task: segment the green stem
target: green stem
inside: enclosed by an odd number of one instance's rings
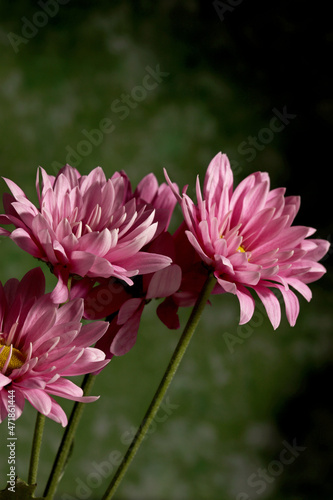
[[[48,500],[52,500],[56,491],[58,484],[60,480],[69,455],[75,434],[84,408],[86,403],[76,402],[74,406],[67,426],[65,431],[56,457],[53,466],[45,491],[43,496]],[[89,394],[92,388],[96,375],[89,374],[84,377],[82,385],[83,392],[86,397]]]
[[[32,485],[36,484],[37,480],[37,476],[39,461],[41,446],[44,427],[45,421],[45,415],[41,414],[42,413],[37,412],[36,422],[35,427],[33,439],[30,459],[30,463],[28,477],[28,484]]]
[[[212,291],[217,280],[211,274],[207,279],[189,318],[182,335],[175,350],[158,388],[135,436],[132,441],[107,490],[101,500],[110,500],[116,491],[141,444],[149,428],[152,423],[161,404],[168,388],[174,376],[186,350],[199,321],[201,314]]]

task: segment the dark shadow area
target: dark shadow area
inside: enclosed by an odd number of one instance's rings
[[[315,8],[307,8],[302,1],[288,2],[269,2],[259,0],[233,2],[234,8],[226,2],[159,2],[153,6],[151,2],[135,2],[136,30],[148,45],[152,40],[164,59],[170,57],[190,73],[196,68],[206,69],[222,78],[230,78],[243,88],[245,102],[253,102],[254,107],[259,104],[269,120],[273,107],[285,113],[286,121],[295,121],[283,136],[281,146],[289,171],[288,187],[291,193],[302,193],[304,207],[299,219],[299,223],[318,225],[318,218],[324,233],[332,223],[331,210],[331,199],[330,168],[333,106],[332,93],[332,77],[329,67],[332,56],[333,33],[328,4],[322,2]],[[189,85],[185,98],[190,98],[193,90]]]
[[[327,364],[319,369],[309,373],[304,377],[304,381],[298,392],[279,409],[277,416],[277,423],[282,439],[291,444],[295,443],[297,447],[305,447],[305,450],[295,450],[295,461],[284,468],[283,473],[279,479],[279,492],[287,499],[299,498],[306,500],[333,499],[333,402],[331,396],[331,389],[333,381],[333,364]]]

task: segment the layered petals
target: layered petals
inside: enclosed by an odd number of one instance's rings
[[[171,265],[171,259],[157,254],[148,256],[141,250],[161,233],[167,229],[176,201],[169,187],[165,184],[159,185],[153,174],[149,174],[139,184],[134,194],[125,173],[116,173],[108,180],[99,166],[85,176],[81,176],[77,170],[67,165],[58,172],[56,177],[48,175],[41,167],[37,175],[36,187],[40,206],[36,207],[27,198],[21,188],[9,179],[5,179],[12,195],[4,194],[5,214],[0,216],[0,224],[12,224],[16,227],[12,232],[2,229],[0,234],[9,236],[18,246],[40,260],[47,262],[60,281],[52,297],[57,304],[68,299],[67,284],[69,276],[89,277],[93,279],[115,277],[131,285],[133,276],[157,271]]]
[[[65,377],[87,374],[100,370],[108,363],[104,353],[100,350],[91,346],[103,336],[109,326],[107,322],[99,321],[82,326],[81,321],[84,308],[83,299],[78,298],[68,302],[59,308],[52,300],[51,294],[45,294],[45,278],[39,267],[26,274],[20,282],[14,279],[9,280],[4,286],[0,283],[0,423],[8,414],[8,397],[14,393],[16,419],[21,415],[25,400],[29,401],[38,411],[64,426],[67,424],[67,418],[61,407],[51,396],[53,395],[76,401],[89,402],[94,401],[96,397],[84,398],[81,389]]]
[[[196,187],[197,204],[185,193],[181,196],[173,192],[181,205],[187,229],[185,233],[189,242],[206,268],[216,276],[218,286],[214,288],[214,293],[232,293],[238,297],[240,305],[240,324],[245,323],[251,319],[254,311],[254,299],[251,293],[251,289],[255,291],[265,308],[274,329],[279,326],[281,318],[280,302],[272,290],[276,290],[280,292],[285,303],[287,318],[292,327],[295,323],[299,312],[299,303],[297,297],[290,287],[301,293],[309,301],[311,297],[311,292],[307,284],[319,279],[326,271],[323,265],[318,262],[329,250],[329,242],[318,239],[308,239],[316,231],[312,228],[292,225],[300,205],[300,197],[293,196],[285,197],[285,188],[270,190],[270,181],[267,173],[257,172],[247,177],[234,190],[233,185],[233,176],[227,156],[219,152],[208,166],[202,193],[198,179]],[[165,303],[172,312],[170,299]],[[160,308],[161,316],[166,317],[165,312]],[[171,180],[165,176],[172,190]],[[173,300],[176,304],[177,293]]]
[[[168,297],[176,293],[181,286],[182,272],[178,264],[174,263],[164,269],[154,271],[144,275],[133,278],[134,284],[130,286],[106,280],[101,284],[93,288],[85,297],[86,308],[84,313],[88,317],[101,317],[106,316],[110,322],[110,326],[107,332],[95,346],[103,350],[108,358],[114,355],[119,356],[128,352],[135,344],[142,314],[145,306],[150,300]],[[163,255],[171,261],[176,258],[174,240],[168,232],[163,232],[149,245],[145,247],[148,265],[150,256],[152,266],[156,254]]]

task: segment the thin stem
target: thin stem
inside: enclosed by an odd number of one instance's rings
[[[176,372],[196,328],[203,310],[217,280],[210,274],[206,281],[199,297],[192,311],[184,330],[158,388],[136,434],[133,439],[107,490],[101,500],[110,500],[116,491],[141,444],[162,402],[166,392]]]
[[[30,463],[28,477],[28,484],[33,485],[37,483],[37,476],[40,454],[41,446],[44,427],[45,421],[45,415],[41,414],[42,413],[37,412],[36,422],[35,427],[33,439],[30,459]]]
[[[56,457],[53,466],[45,491],[43,496],[48,500],[52,500],[56,491],[60,479],[67,461],[78,425],[85,405],[87,403],[75,402],[68,424],[65,431]],[[86,397],[89,394],[92,388],[96,375],[89,374],[84,377],[82,385],[83,392]]]

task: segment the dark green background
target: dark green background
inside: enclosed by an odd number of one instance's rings
[[[104,118],[111,119],[116,129],[103,137],[101,144],[72,164],[85,174],[98,165],[109,175],[124,168],[135,185],[146,174],[153,171],[161,183],[163,166],[180,186],[188,184],[191,195],[198,172],[202,180],[209,161],[220,149],[232,159],[236,182],[255,170],[269,171],[273,187],[287,186],[287,194],[303,197],[297,223],[318,228],[317,237],[332,239],[331,199],[332,81],[328,73],[333,36],[325,4],[307,6],[301,1],[288,2],[236,1],[222,17],[211,2],[133,1],[88,3],[71,0],[14,51],[11,34],[26,36],[27,24],[39,19],[40,2],[0,2],[0,139],[1,173],[18,183],[32,200],[36,201],[35,176],[39,164],[52,174],[68,160],[69,147],[77,150],[85,136],[82,131],[96,129]],[[290,328],[284,318],[277,332],[259,311],[249,327],[238,328],[239,309],[235,296],[215,297],[205,314],[168,395],[174,410],[145,441],[116,497],[120,500],[254,499],[287,500],[333,499],[332,468],[333,464],[332,351],[332,266],[330,254],[324,261],[330,272],[312,287],[314,296],[310,305],[300,298],[301,312],[296,327]],[[71,461],[56,499],[79,498],[99,499],[105,486],[93,481],[96,465],[110,461],[110,452],[125,452],[125,438],[140,421],[175,346],[180,332],[169,331],[156,320],[155,304],[150,304],[144,314],[137,345],[128,355],[113,360],[97,381],[94,392],[102,397],[86,409]],[[157,67],[169,75],[123,119],[110,106],[143,82],[147,66]],[[11,277],[21,278],[36,262],[7,239],[0,238],[0,278],[3,283]],[[27,403],[23,416],[16,422],[18,474],[26,480],[35,413]],[[270,123],[274,109],[284,110],[297,116],[254,156],[245,151],[249,136],[255,136]],[[295,441],[307,449],[261,488],[249,485],[248,479],[260,469],[272,467],[287,443]],[[47,421],[37,494],[41,494],[62,430],[51,420]],[[0,488],[7,484],[6,423],[1,424]],[[241,342],[228,349],[225,333],[235,335]],[[182,218],[176,208],[173,229]],[[47,274],[48,289],[54,285],[54,278]],[[183,326],[189,311],[182,311]],[[71,404],[63,404],[69,413]],[[7,191],[3,181],[0,190]]]

